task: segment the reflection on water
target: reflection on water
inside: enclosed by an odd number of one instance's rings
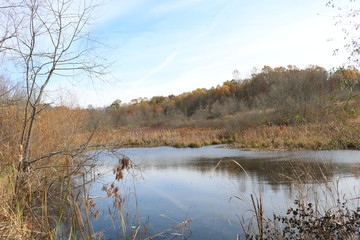
[[[251,194],[262,194],[265,209],[282,213],[290,206],[299,193],[299,185],[304,189],[320,188],[324,183],[331,184],[338,181],[340,192],[350,194],[360,190],[356,188],[359,180],[360,151],[327,151],[317,152],[307,151],[285,152],[250,152],[211,146],[195,149],[180,149],[168,147],[120,149],[114,152],[103,152],[99,154],[98,165],[93,174],[98,177],[96,181],[88,185],[89,195],[99,197],[94,200],[100,213],[97,219],[93,219],[94,231],[103,231],[107,239],[118,239],[141,225],[141,231],[146,231],[147,237],[156,234],[187,219],[194,219],[187,226],[190,230],[180,229],[192,239],[236,239],[237,235],[241,236],[241,229],[238,218],[251,214],[249,198]],[[111,184],[114,180],[113,170],[123,155],[129,157],[135,166],[131,172],[126,174],[122,180],[116,183],[124,197],[121,208],[121,213],[112,205],[112,201],[102,189]],[[127,220],[126,233],[120,227],[120,220],[124,216]]]

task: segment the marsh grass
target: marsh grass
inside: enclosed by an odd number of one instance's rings
[[[1,239],[51,239],[54,234],[58,229],[58,224],[57,219],[61,219],[62,211],[60,207],[58,210],[58,216],[55,212],[55,208],[53,208],[56,202],[60,203],[63,200],[61,194],[56,196],[53,188],[45,183],[51,182],[54,187],[64,187],[64,182],[57,183],[53,182],[55,179],[41,177],[37,174],[29,173],[26,175],[31,178],[21,186],[21,190],[27,194],[19,195],[15,192],[15,182],[17,177],[16,168],[14,167],[9,167],[1,172],[1,195],[2,203],[0,213]]]
[[[325,150],[342,149],[349,149],[356,150],[360,149],[360,143],[358,139],[360,132],[359,124],[355,121],[348,121],[345,123],[334,122],[322,123],[311,123],[285,126],[287,125],[271,125],[273,126],[262,125],[249,128],[238,131],[232,133],[234,139],[235,145],[240,148],[280,149],[284,149],[288,150],[297,149]]]
[[[0,211],[0,239],[78,239],[78,233],[82,233],[86,230],[87,234],[90,232],[91,220],[88,215],[84,217],[80,217],[80,208],[78,204],[79,196],[73,194],[74,183],[73,178],[76,175],[82,176],[92,166],[87,163],[93,156],[83,157],[76,153],[75,155],[49,158],[46,165],[36,163],[27,171],[18,172],[18,168],[13,164],[2,165],[0,176],[0,196],[2,200]],[[65,222],[70,223],[69,231],[66,230]],[[15,182],[22,182],[17,187]]]
[[[176,129],[152,128],[147,128],[134,128],[115,130],[103,131],[95,134],[92,141],[98,143],[106,143],[111,145],[124,146],[162,146],[185,147],[199,147],[209,145],[224,143],[228,143],[232,141],[224,135],[223,131],[209,128],[192,127]],[[78,138],[83,138],[85,137],[79,134]]]
[[[1,199],[2,203],[0,209],[0,239],[25,239],[31,235],[31,228],[23,217],[23,212],[19,202],[14,203],[15,207],[13,207],[14,185],[15,177],[13,167],[8,165],[2,169],[0,178],[1,192]]]

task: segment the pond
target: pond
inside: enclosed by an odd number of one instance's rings
[[[86,186],[88,195],[96,205],[90,210],[96,217],[92,217],[93,231],[103,233],[105,239],[122,239],[132,233],[143,234],[142,238],[155,235],[163,231],[168,230],[156,239],[243,239],[242,223],[246,223],[252,216],[251,194],[259,199],[261,194],[264,210],[270,217],[273,212],[285,215],[288,207],[293,205],[294,200],[305,195],[311,200],[315,198],[328,199],[326,191],[330,187],[342,196],[349,199],[359,196],[360,158],[360,151],[315,151],[252,152],[226,148],[226,146],[209,146],[200,148],[176,148],[168,147],[119,149],[115,151],[100,151],[97,156],[96,165],[89,177],[95,179]],[[123,156],[131,158],[132,168],[124,172],[119,181],[115,181],[114,170]],[[111,194],[114,188],[118,189],[118,199]],[[180,223],[192,219],[186,224]]]

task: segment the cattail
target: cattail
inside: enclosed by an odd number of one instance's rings
[[[124,168],[128,169],[130,165],[130,159],[126,157],[123,157],[121,161],[122,169],[126,169]]]
[[[99,210],[97,210],[93,215],[94,218],[97,219],[99,215]]]
[[[113,189],[113,193],[116,194],[118,193],[119,189],[118,187],[117,187]]]
[[[116,178],[114,179],[119,180],[123,178],[123,173],[121,170],[116,173]]]
[[[112,193],[112,191],[111,190],[107,190],[107,197],[111,197]]]

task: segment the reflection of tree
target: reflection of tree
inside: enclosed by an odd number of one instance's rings
[[[265,159],[237,158],[225,158],[209,159],[201,158],[184,161],[167,161],[163,160],[157,161],[147,162],[141,167],[144,169],[154,169],[158,170],[177,169],[185,169],[199,172],[205,175],[213,175],[223,177],[227,177],[241,181],[246,181],[248,178],[248,174],[253,182],[269,184],[274,191],[284,187],[289,189],[293,188],[296,184],[311,183],[323,183],[332,179],[337,170],[341,169],[342,173],[350,172],[352,168],[347,168],[345,164],[343,165],[327,162],[302,159],[286,160],[280,158],[274,159]],[[243,169],[233,162],[235,161],[243,167]],[[214,169],[217,164],[219,165]],[[245,169],[246,173],[242,170]],[[218,164],[220,160],[222,162]]]
[[[353,174],[355,178],[360,178],[360,165],[355,165],[357,166],[352,167],[350,171],[351,171],[352,175]]]
[[[180,158],[175,156],[171,157],[166,157],[159,155],[158,158],[150,154],[149,158],[143,157],[138,164],[139,168],[144,171],[154,171],[160,173],[170,171],[177,171],[184,176],[192,172],[201,174],[205,177],[213,177],[221,179],[227,179],[239,186],[239,192],[253,191],[260,188],[267,189],[276,192],[285,190],[286,194],[293,196],[298,193],[300,187],[312,188],[334,180],[334,176],[338,174],[356,176],[354,166],[349,164],[323,160],[311,155],[311,153],[302,153],[298,155],[294,153],[281,154],[257,155],[249,157],[250,155],[245,157],[205,158],[188,157]]]

